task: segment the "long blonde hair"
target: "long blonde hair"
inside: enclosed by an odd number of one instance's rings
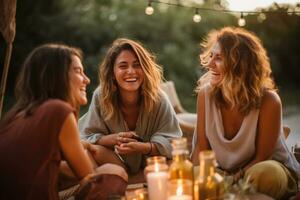
[[[108,51],[103,61],[99,67],[99,75],[101,96],[99,98],[101,109],[102,114],[106,120],[110,118],[115,114],[118,107],[117,101],[118,95],[117,84],[114,78],[114,67],[115,61],[119,54],[124,50],[129,50],[133,51],[137,58],[140,64],[145,76],[140,91],[141,99],[143,108],[146,112],[150,112],[154,107],[154,105],[160,100],[159,90],[163,75],[162,74],[162,68],[155,61],[155,57],[146,50],[142,45],[135,41],[125,38],[121,38],[114,41],[112,45]]]
[[[200,45],[204,48],[204,52],[200,56],[200,62],[206,68],[209,62],[211,49],[214,44],[218,43],[220,46],[224,63],[224,68],[223,70],[224,76],[219,85],[213,86],[212,95],[215,98],[218,105],[224,105],[232,107],[237,106],[240,112],[246,115],[253,109],[259,108],[263,95],[266,90],[275,90],[275,84],[271,76],[272,71],[271,70],[269,59],[260,39],[253,33],[241,28],[225,27],[218,31],[213,31],[209,33],[205,41]],[[200,82],[204,82],[202,80],[200,77]]]

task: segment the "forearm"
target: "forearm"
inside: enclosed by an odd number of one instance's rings
[[[197,143],[191,155],[191,159],[194,165],[199,165],[199,147]]]
[[[145,145],[145,147],[142,153],[149,156],[155,156],[160,155],[160,154],[157,148],[155,143],[151,142],[144,143]]]
[[[90,150],[89,152],[87,148],[86,152],[87,156],[88,156],[92,163],[93,169],[96,169],[98,166],[91,153],[90,154]]]
[[[116,134],[105,135],[98,139],[95,144],[101,145],[109,148],[113,148],[116,144],[117,146],[117,140],[118,134],[114,133]]]

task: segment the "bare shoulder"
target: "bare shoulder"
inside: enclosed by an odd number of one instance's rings
[[[198,88],[197,92],[198,98],[199,100],[199,98],[204,99],[205,95],[205,93],[210,92],[211,88],[212,87],[208,84],[203,85],[202,87]]]
[[[264,93],[264,95],[262,101],[262,108],[272,109],[281,107],[281,100],[279,95],[274,91],[270,90],[266,90]]]

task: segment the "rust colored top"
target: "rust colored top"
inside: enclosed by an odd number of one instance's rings
[[[66,118],[73,110],[70,105],[63,101],[52,99],[43,103],[35,109],[32,115],[28,116],[16,115],[14,119],[0,126],[0,199],[32,199],[36,200],[41,199],[45,200],[49,199],[54,200],[58,199],[57,182],[59,170],[59,164],[61,160],[61,155],[59,141],[59,133]]]

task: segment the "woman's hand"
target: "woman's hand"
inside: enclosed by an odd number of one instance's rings
[[[115,143],[119,146],[124,143],[137,142],[137,139],[134,139],[138,136],[137,135],[136,133],[132,131],[127,131],[129,132],[120,132],[116,135],[118,135],[117,138],[117,143]]]
[[[116,145],[118,144],[119,140],[119,135],[118,133],[114,133],[114,134],[105,135],[100,138],[96,143],[96,144],[104,146],[108,148],[112,148]]]
[[[133,154],[137,153],[146,154],[150,151],[150,147],[151,149],[150,143],[147,143],[134,141],[132,142],[123,143],[119,145],[114,146],[120,155]]]
[[[90,144],[90,143],[83,140],[81,140],[81,143],[84,149],[88,149]]]
[[[112,148],[116,145],[120,145],[123,143],[134,142],[138,141],[137,140],[133,138],[137,137],[136,133],[132,131],[127,131],[129,132],[122,132],[106,135],[101,137],[97,142],[97,144],[110,148]]]

